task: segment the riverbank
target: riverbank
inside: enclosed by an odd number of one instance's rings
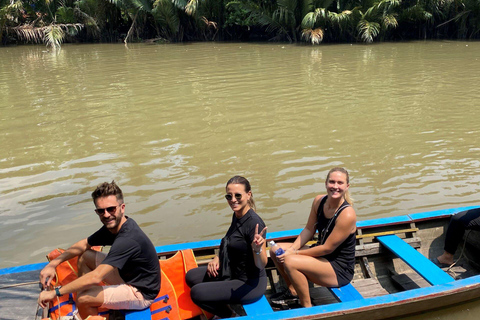
[[[412,2],[395,0],[329,1],[321,5],[307,0],[273,1],[264,0],[212,1],[174,1],[166,0],[116,1],[101,0],[95,1],[44,1],[17,0],[0,2],[0,44],[25,43],[43,43],[53,48],[59,48],[63,42],[75,43],[82,42],[90,43],[139,42],[151,39],[162,42],[219,41],[260,41],[303,42],[312,44],[329,43],[377,42],[382,41],[441,39],[480,39],[480,2],[471,0],[447,1],[422,1]]]

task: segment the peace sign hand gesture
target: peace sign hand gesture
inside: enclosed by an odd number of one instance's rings
[[[266,226],[260,233],[259,235],[258,230],[259,225],[257,223],[256,225],[254,238],[251,245],[252,245],[252,249],[256,252],[261,252],[262,249],[266,242],[265,238],[264,238],[267,228]]]

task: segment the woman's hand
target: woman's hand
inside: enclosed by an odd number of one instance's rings
[[[276,256],[277,260],[278,261],[283,264],[285,260],[286,257],[293,254],[297,254],[296,253],[297,250],[291,247],[287,249],[284,249],[284,253],[281,255]]]
[[[254,238],[251,245],[253,250],[257,253],[261,251],[265,244],[265,240],[264,236],[267,229],[267,227],[264,228],[260,233],[259,235],[258,230],[259,225],[257,223],[256,225]]]
[[[219,258],[220,257],[216,256],[208,263],[207,270],[207,274],[211,277],[216,277],[218,276],[219,264]]]

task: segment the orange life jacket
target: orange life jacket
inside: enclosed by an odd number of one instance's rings
[[[170,320],[179,320],[188,319],[203,314],[209,318],[214,316],[205,312],[192,301],[190,295],[190,289],[186,283],[185,279],[186,271],[198,267],[192,249],[179,251],[176,254],[168,259],[159,261],[161,269],[161,288],[159,293],[150,307],[152,316],[152,320],[159,320],[167,318]]]
[[[49,315],[52,320],[57,320],[61,317],[66,316],[71,316],[74,310],[76,310],[76,293],[72,293],[57,297],[51,302],[49,308]],[[78,278],[78,266],[77,268],[78,256],[63,262],[56,267],[55,277],[52,280],[50,285],[54,288],[59,286],[63,286]],[[48,262],[49,261],[53,260],[66,250],[62,249],[55,249],[47,255]],[[99,251],[102,247],[92,247],[92,249]]]

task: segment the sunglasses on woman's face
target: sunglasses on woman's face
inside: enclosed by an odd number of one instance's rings
[[[236,200],[238,201],[241,200],[243,195],[238,193],[235,193],[234,195]],[[233,198],[234,197],[230,194],[226,194],[225,196],[226,200],[231,201]]]

